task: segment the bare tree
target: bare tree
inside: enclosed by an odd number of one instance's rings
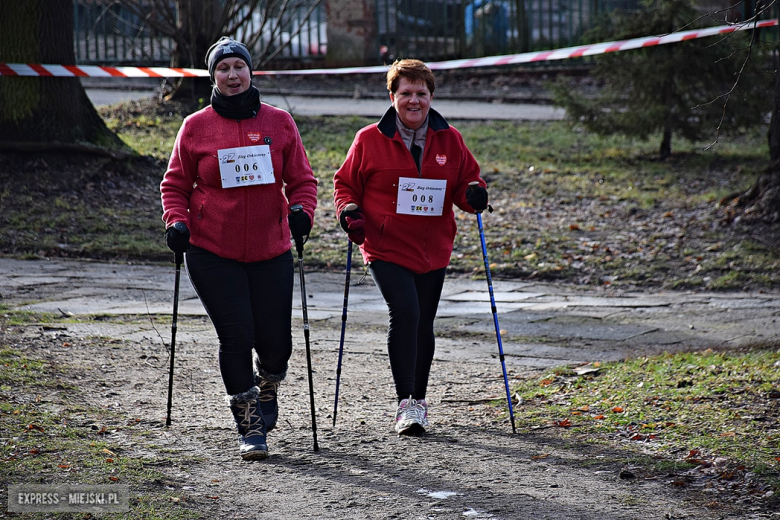
[[[745,216],[773,221],[780,221],[780,40],[777,40],[773,60],[775,74],[773,100],[773,106],[767,136],[770,154],[768,166],[747,191],[738,193],[726,198],[722,201],[730,215],[740,213]],[[780,0],[766,0],[757,2],[754,10],[744,22],[753,23],[780,3]]]
[[[141,19],[145,25],[157,33],[171,38],[175,42],[171,57],[171,67],[203,68],[206,53],[211,44],[224,35],[234,36],[243,41],[253,54],[253,66],[257,70],[284,51],[286,45],[304,30],[313,30],[306,23],[323,0],[123,0],[122,4]],[[199,97],[208,94],[209,88],[207,80],[181,79],[175,87],[175,97]],[[284,22],[293,14],[298,22],[296,27],[282,35]],[[103,0],[107,4],[120,3],[116,0]]]

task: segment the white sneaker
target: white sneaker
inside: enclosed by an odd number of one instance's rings
[[[416,401],[416,406],[421,409],[421,414],[422,418],[421,422],[423,427],[425,428],[429,427],[429,423],[427,418],[428,412],[428,404],[425,399],[421,399]]]
[[[424,399],[420,401],[416,401],[411,396],[407,399],[404,399],[400,402],[396,412],[396,416],[395,429],[398,435],[412,435],[424,433],[425,429],[428,425],[427,416],[427,404]]]

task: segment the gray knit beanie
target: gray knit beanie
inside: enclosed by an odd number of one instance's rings
[[[211,79],[214,80],[214,74],[217,64],[223,59],[231,57],[237,57],[242,59],[252,71],[252,63],[251,56],[247,48],[244,44],[226,36],[223,36],[209,48],[206,54],[206,62]]]

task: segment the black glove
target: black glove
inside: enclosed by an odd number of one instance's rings
[[[167,247],[177,254],[181,254],[186,252],[190,245],[189,239],[190,237],[190,231],[184,222],[176,222],[175,224],[167,228],[165,234]]]
[[[290,230],[294,240],[298,243],[300,240],[303,244],[304,238],[308,236],[312,228],[311,218],[302,210],[288,214],[288,221]]]
[[[488,206],[488,194],[486,188],[478,185],[470,185],[467,189],[466,194],[466,198],[469,205],[477,212],[484,211]]]
[[[361,245],[365,239],[365,218],[359,208],[352,210],[343,210],[339,217],[339,221],[342,228],[348,234],[349,240],[356,244]]]

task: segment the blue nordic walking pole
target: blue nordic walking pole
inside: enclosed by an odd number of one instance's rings
[[[350,239],[348,243],[346,267],[346,273],[344,293],[340,343],[339,348],[338,360],[336,372],[336,378],[335,395],[333,415],[333,425],[335,428],[336,422],[341,370],[345,333],[345,329],[347,318],[348,300],[351,265],[353,244]]]
[[[172,389],[173,385],[174,363],[178,313],[178,304],[180,285],[180,278],[181,266],[183,262],[183,253],[175,253],[175,277],[173,307],[171,339],[170,360],[169,375],[167,405],[166,427],[171,426]]]
[[[481,215],[481,211],[476,212],[484,264],[491,302],[491,306],[496,333],[499,352],[506,392],[507,401],[512,427],[513,433],[516,433],[516,429],[510,392],[500,331],[494,295],[485,239]]]
[[[316,453],[319,449],[317,438],[316,419],[312,367],[310,349],[309,329],[304,272],[303,255],[303,250],[304,238],[295,238],[295,243],[298,256],[298,264],[301,290],[302,306],[302,312],[304,327],[304,333],[308,374],[308,380],[309,388],[313,438],[313,449]],[[302,211],[303,207],[299,203],[289,207],[292,213],[296,213]]]

